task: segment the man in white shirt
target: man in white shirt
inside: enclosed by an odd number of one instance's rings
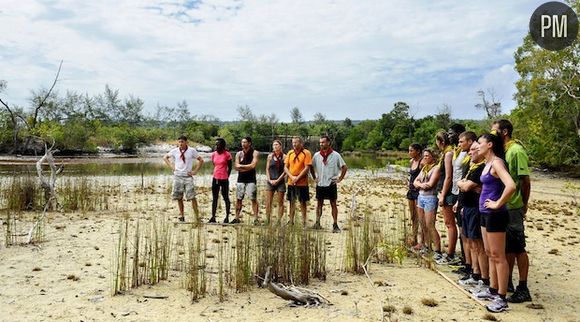
[[[325,199],[329,199],[331,204],[333,221],[333,232],[340,232],[337,222],[338,209],[337,208],[337,184],[342,181],[347,171],[347,167],[345,162],[339,153],[333,150],[330,145],[330,138],[324,134],[319,141],[320,147],[320,151],[315,153],[312,162],[311,173],[316,182],[316,197],[317,201],[316,222],[313,227],[315,229],[321,229],[320,220],[322,213],[323,203]]]
[[[184,222],[184,205],[183,200],[184,196],[187,201],[191,201],[193,210],[196,217],[196,221],[200,221],[198,206],[195,196],[195,192],[193,182],[193,176],[197,174],[204,162],[202,158],[195,149],[187,145],[187,138],[183,135],[178,138],[178,147],[171,150],[163,158],[165,163],[173,169],[174,179],[172,194],[172,199],[178,201],[179,211],[180,215],[178,220]],[[198,160],[195,169],[192,170],[194,158]]]

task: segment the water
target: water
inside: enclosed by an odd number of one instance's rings
[[[164,174],[171,174],[170,168],[165,165],[161,157],[142,159],[143,158],[103,159],[66,160],[62,175],[79,175],[88,176],[97,175],[101,176],[105,175],[110,176],[138,176],[142,174],[146,176],[154,176]],[[384,168],[386,165],[395,163],[398,159],[393,157],[382,157],[374,155],[363,155],[359,156],[343,156],[344,159],[350,169],[377,169]],[[25,175],[37,176],[34,162],[25,164],[0,164],[0,176]],[[210,160],[206,160],[200,171],[201,175],[211,175],[213,171],[213,165]],[[259,174],[265,174],[266,155],[261,155],[258,163],[257,170]],[[57,158],[57,165],[61,162]],[[48,166],[43,167],[48,171]]]

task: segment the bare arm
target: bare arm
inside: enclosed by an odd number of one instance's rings
[[[452,183],[452,177],[453,165],[452,167],[453,152],[447,152],[445,155],[444,159],[445,175],[443,186],[441,192],[442,196],[445,196],[450,190]]]
[[[297,177],[296,175],[296,180],[294,181],[298,181],[305,176],[307,176],[308,172],[310,171],[311,165],[306,165],[305,167]]]
[[[529,198],[531,189],[531,184],[530,177],[527,175],[519,177],[522,196],[522,200],[524,205],[524,215],[527,213],[528,205]]]
[[[421,182],[423,179],[423,172],[421,172],[416,178],[413,183],[414,187],[418,189],[420,189],[422,188],[422,184]]]
[[[430,189],[434,187],[437,183],[439,179],[440,175],[440,171],[433,171],[433,173],[429,181],[425,184],[424,185],[424,189]]]
[[[339,177],[336,182],[339,183],[343,180],[347,172],[348,168],[346,165],[343,165],[341,168],[341,173]]]
[[[195,167],[193,171],[190,172],[191,177],[192,176],[197,174],[201,168],[204,162],[203,158],[200,156],[198,156],[197,159],[198,162]]]
[[[237,169],[237,170],[241,172],[245,172],[253,170],[257,165],[259,157],[259,155],[258,151],[254,151],[253,154],[253,158],[251,163],[246,165],[240,165],[238,162]],[[236,158],[236,162],[237,160],[239,158]]]
[[[170,167],[174,172],[175,170],[175,164],[174,164],[172,156],[170,154],[166,154],[163,158],[164,161],[166,165]]]
[[[494,171],[503,183],[505,187],[502,194],[498,200],[494,201],[487,199],[484,204],[487,208],[492,209],[498,209],[507,203],[510,197],[512,196],[516,189],[515,183],[511,177],[503,162],[495,162],[491,165]]]
[[[470,180],[463,179],[458,182],[458,186],[460,191],[465,192],[473,190],[478,186],[478,184]]]

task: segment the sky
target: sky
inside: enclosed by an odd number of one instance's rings
[[[433,1],[413,0],[257,0],[173,1],[107,0],[89,1],[67,0],[3,0],[0,15],[2,30],[0,41],[0,80],[7,81],[7,87],[0,97],[11,104],[28,107],[31,91],[51,86],[61,59],[64,63],[56,88],[61,95],[68,90],[93,95],[103,92],[106,85],[119,90],[122,97],[137,96],[145,101],[145,113],[154,114],[157,105],[175,106],[185,99],[192,115],[212,115],[223,120],[236,120],[238,106],[249,106],[256,115],[275,113],[281,121],[289,121],[292,107],[298,107],[307,120],[319,111],[328,119],[375,119],[391,110],[395,102],[404,101],[411,105],[411,113],[417,118],[435,114],[445,105],[450,106],[452,118],[482,119],[486,114],[473,106],[481,101],[476,91],[492,90],[506,113],[516,106],[513,96],[518,75],[515,71],[513,54],[527,33],[531,13],[544,2],[515,0],[466,1],[446,0]]]

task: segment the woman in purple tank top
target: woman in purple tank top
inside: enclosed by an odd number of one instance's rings
[[[515,191],[516,187],[506,167],[504,159],[505,155],[501,138],[494,133],[482,135],[479,139],[479,154],[485,157],[486,164],[481,176],[482,188],[479,203],[479,208],[481,215],[481,227],[484,246],[489,259],[490,287],[475,295],[479,298],[485,298],[494,300],[491,304],[487,305],[487,309],[492,312],[500,312],[508,309],[506,298],[508,277],[508,265],[505,253],[505,246],[506,230],[509,218],[506,206],[507,201]]]

